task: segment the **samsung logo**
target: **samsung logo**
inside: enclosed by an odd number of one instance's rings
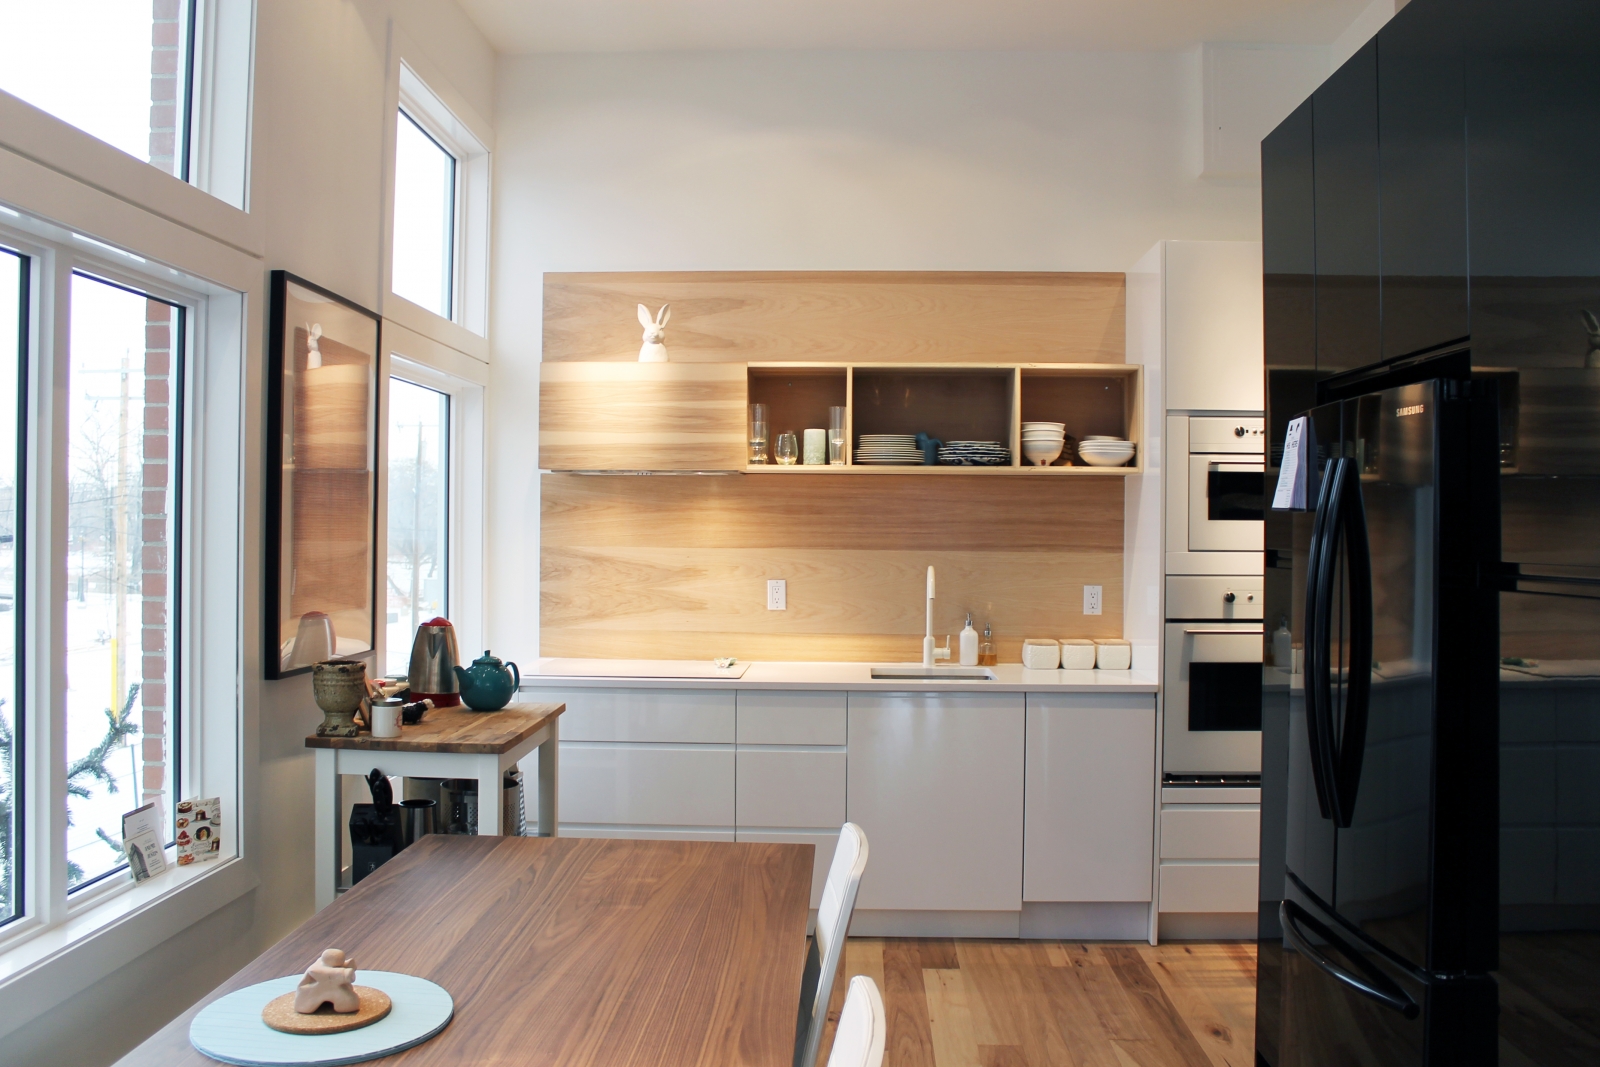
[[[1420,404],[1410,406],[1398,407],[1395,415],[1401,417],[1419,414],[1425,412],[1425,405]]]

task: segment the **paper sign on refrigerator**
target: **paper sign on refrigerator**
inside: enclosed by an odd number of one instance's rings
[[[1308,422],[1307,416],[1292,419],[1287,428],[1279,476],[1272,505],[1273,510],[1303,510],[1306,506],[1310,450],[1306,443]]]

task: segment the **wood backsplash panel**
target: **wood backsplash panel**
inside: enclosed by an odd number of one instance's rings
[[[636,273],[547,273],[544,277],[543,360],[548,361],[636,361],[642,337],[634,305],[673,305],[666,341],[673,362],[837,361],[842,362],[1124,362],[1124,277],[1121,273],[921,272],[644,272]]]
[[[803,486],[783,476],[641,477],[547,474],[542,477],[541,654],[549,656],[701,659],[724,655],[767,660],[913,660],[920,657],[925,567],[938,568],[935,634],[958,634],[966,610],[993,624],[1002,661],[1016,662],[1024,637],[1121,637],[1122,630],[1123,478],[1048,479],[807,476]],[[765,609],[765,581],[773,577],[787,580],[788,610],[776,613]],[[1081,614],[1083,584],[1104,586],[1104,615],[1087,618]]]

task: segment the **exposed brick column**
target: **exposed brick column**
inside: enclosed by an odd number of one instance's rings
[[[170,174],[178,174],[177,157],[180,85],[179,77],[184,65],[180,50],[183,40],[183,27],[180,21],[184,6],[181,0],[153,0],[153,18],[151,64],[151,91],[149,163]]]
[[[172,479],[170,475],[170,390],[174,310],[169,305],[152,299],[147,306],[141,438],[142,463],[138,567],[142,594],[141,640],[142,776],[142,803],[159,798],[167,783],[169,685],[169,522]]]

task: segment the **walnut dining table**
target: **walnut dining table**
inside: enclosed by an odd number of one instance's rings
[[[437,982],[454,998],[455,1015],[444,1031],[423,1044],[371,1063],[400,1067],[785,1067],[792,1065],[806,943],[814,846],[793,844],[429,835],[415,843],[296,929],[118,1062],[121,1067],[199,1067],[217,1062],[192,1049],[187,1033],[200,1008],[235,989],[303,971],[324,948],[336,947],[354,955],[360,969],[403,972]]]
[[[341,783],[343,775],[364,776],[375,767],[390,775],[477,780],[480,798],[496,798],[478,805],[478,834],[502,834],[499,792],[502,775],[534,750],[538,751],[538,835],[558,837],[559,755],[558,726],[565,704],[512,703],[497,712],[476,712],[463,706],[429,709],[420,723],[403,727],[399,738],[377,738],[365,731],[354,737],[306,736],[305,745],[315,751],[315,905],[320,909],[334,902],[342,880],[341,843],[345,833]]]

